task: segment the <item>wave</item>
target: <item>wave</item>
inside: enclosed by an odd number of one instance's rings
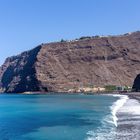
[[[115,139],[116,133],[116,131],[115,130],[118,125],[117,123],[118,119],[117,117],[117,113],[127,101],[129,99],[128,96],[124,95],[116,95],[118,94],[114,95],[108,94],[108,96],[120,97],[119,98],[116,102],[112,103],[114,104],[110,107],[111,113],[112,114],[107,115],[102,121],[102,126],[96,129],[98,130],[94,131],[89,131],[87,132],[88,138],[87,136],[86,140],[106,140],[106,139],[110,140]]]
[[[117,128],[118,125],[117,122],[118,121],[117,114],[118,110],[125,104],[128,99],[129,99],[127,95],[112,95],[115,97],[119,97],[121,98],[117,100],[111,107],[112,113],[111,111],[112,115],[114,124]]]
[[[118,111],[121,113],[129,114],[134,115],[140,115],[140,102],[139,104],[138,100],[134,99],[129,99],[125,105],[126,106],[124,106]]]
[[[117,113],[119,119],[117,123],[118,123],[117,131],[116,136],[119,138],[123,138],[129,140],[140,140],[140,132],[139,134],[140,126],[140,103],[135,99],[131,99],[131,98],[123,105],[124,106],[120,108]]]
[[[90,131],[86,134],[89,136],[85,139],[88,140],[113,140],[113,139],[117,140],[124,139],[131,140],[131,139],[135,140],[139,140],[140,138],[140,132],[139,134],[140,126],[140,103],[138,100],[129,98],[127,95],[113,95],[114,97],[118,97],[118,100],[114,102],[112,106],[110,107],[111,113],[105,117],[102,121],[102,126],[98,127],[95,131]]]

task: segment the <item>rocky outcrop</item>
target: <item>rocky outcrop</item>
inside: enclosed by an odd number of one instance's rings
[[[23,52],[22,54],[15,56],[7,58],[4,64],[1,66],[0,71],[0,80],[1,90],[4,92],[16,92],[14,93],[29,91],[37,91],[39,90],[38,85],[38,81],[36,78],[35,65],[34,65],[37,59],[36,58],[37,55],[40,50],[41,46],[39,46],[34,49],[30,51]]]
[[[0,71],[0,89],[4,92],[16,92],[39,91],[62,92],[66,92],[72,89],[77,89],[82,86],[87,87],[92,85],[101,86],[110,85],[125,86],[123,85],[132,86],[133,82],[135,76],[140,73],[140,32],[134,32],[134,33],[117,36],[99,37],[100,36],[92,37],[83,37],[79,40],[67,41],[53,43],[43,44],[30,51],[25,52],[17,56],[11,57],[6,59],[5,63],[1,66]]]
[[[140,74],[138,74],[135,79],[134,82],[132,89],[132,91],[136,92],[140,92]]]

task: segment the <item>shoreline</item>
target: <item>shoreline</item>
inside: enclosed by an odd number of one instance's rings
[[[40,94],[40,95],[44,94],[45,95],[52,95],[50,94],[55,95],[53,94],[60,95],[64,94],[69,95],[77,95],[81,94],[86,95],[100,95],[111,94],[126,95],[131,96],[132,95],[136,96],[140,96],[140,92],[117,92],[119,91],[113,92],[108,92],[110,91],[104,92],[43,92],[37,91],[39,92],[28,92],[14,93],[15,92],[11,93],[7,93],[1,92],[0,94],[11,94],[11,95],[15,94],[20,95],[22,94],[29,95],[27,94],[31,95],[29,94],[33,95],[32,94],[36,95]]]
[[[136,92],[122,93],[116,93],[118,92],[112,93],[114,92],[98,93],[87,94],[81,93],[54,93],[38,93],[40,92],[32,93],[34,92],[30,93],[29,92],[27,93],[21,93],[19,94],[15,93],[11,94],[13,93],[6,94],[8,93],[4,93],[2,94],[9,95],[18,95],[22,97],[22,95],[27,95],[26,97],[28,98],[29,95],[36,97],[33,95],[45,95],[46,98],[48,94],[49,95],[56,95],[60,97],[64,95],[73,95],[73,97],[77,95],[81,95],[83,99],[85,96],[85,99],[87,95],[91,95],[89,97],[91,96],[91,98],[97,95],[102,96],[102,95],[105,96],[120,96],[120,99],[118,98],[111,107],[112,110],[111,111],[113,122],[115,126],[115,128],[111,130],[115,133],[115,138],[116,140],[120,140],[124,138],[124,137],[128,139],[129,140],[133,139],[135,140],[134,137],[133,133],[130,131],[133,130],[136,132],[134,133],[139,139],[139,135],[137,131],[139,130],[140,126],[138,122],[140,122],[140,118],[136,119],[134,118],[136,117],[132,115],[134,114],[125,114],[125,112],[119,112],[120,108],[122,108],[125,102],[124,100],[126,100],[128,98],[128,101],[132,99],[137,100],[139,103],[140,101],[140,92]],[[132,104],[132,106],[128,106],[133,112],[133,108],[135,108],[135,105]],[[128,108],[124,106],[124,108],[123,108],[126,113]],[[137,122],[131,125],[131,121]],[[127,97],[123,97],[123,96],[127,96]],[[40,97],[43,98],[43,96]],[[110,123],[109,121],[108,123]],[[126,122],[128,123],[125,123]],[[124,135],[125,134],[127,135]]]
[[[140,93],[138,92],[132,92],[130,93],[120,94],[128,97],[128,101],[127,99],[125,106],[124,104],[117,113],[118,119],[118,125],[116,131],[116,139],[119,140],[123,138],[126,139],[130,140],[132,139],[136,140],[140,139],[139,131],[140,129],[140,115],[139,117],[140,111],[139,113],[140,109]]]
[[[0,93],[0,95],[86,95],[84,96],[89,95],[109,95],[107,94],[114,95],[127,95],[129,98],[138,100],[140,103],[140,92],[121,92],[123,93],[119,92],[100,92],[90,93],[86,92],[88,93],[84,92],[73,93],[71,92],[26,92],[22,93]]]
[[[130,99],[134,99],[138,101],[140,104],[140,92],[133,92],[129,93],[121,94],[122,95],[127,95]]]

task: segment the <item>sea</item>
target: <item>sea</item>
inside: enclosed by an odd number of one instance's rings
[[[77,95],[48,95],[28,95],[6,94],[0,94],[0,140],[140,140],[140,104],[138,100],[132,99],[125,95],[114,95],[110,94],[104,95],[85,95],[81,94]]]

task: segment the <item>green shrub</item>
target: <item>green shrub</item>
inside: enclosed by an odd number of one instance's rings
[[[106,85],[105,88],[106,91],[115,91],[116,90],[116,86],[114,85]]]
[[[67,41],[63,39],[62,38],[60,42],[65,42]]]

